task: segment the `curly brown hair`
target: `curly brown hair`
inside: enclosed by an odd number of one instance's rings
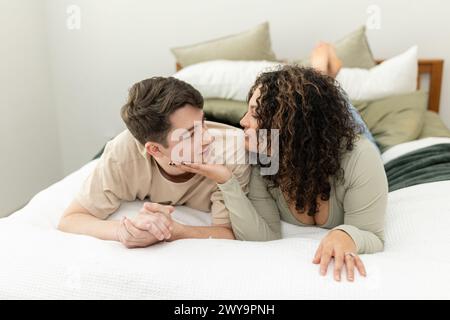
[[[263,73],[259,76],[248,94],[249,101],[255,90],[259,89],[261,94],[257,101],[257,106],[255,114],[259,129],[279,129],[279,169],[277,174],[264,177],[269,180],[269,185],[273,187],[280,187],[281,191],[287,196],[290,203],[295,203],[296,209],[300,212],[307,212],[309,216],[313,216],[319,211],[318,197],[324,201],[329,200],[331,187],[330,182],[331,176],[343,182],[343,171],[341,167],[341,160],[344,153],[352,150],[358,134],[362,132],[362,128],[356,123],[351,113],[346,95],[334,79],[311,68],[306,68],[293,65],[284,65],[274,70]]]

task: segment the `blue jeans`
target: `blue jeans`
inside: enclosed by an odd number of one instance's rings
[[[373,136],[368,128],[366,124],[355,107],[349,102],[349,109],[351,112],[355,121],[363,128],[363,130],[362,134],[364,134],[366,138],[370,141],[376,146],[377,150],[379,150],[379,149]]]

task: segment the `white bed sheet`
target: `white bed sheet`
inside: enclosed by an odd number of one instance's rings
[[[450,298],[450,181],[430,183],[398,190],[389,194],[385,252],[362,256],[368,272],[367,279],[357,276],[354,283],[334,281],[330,272],[325,278],[318,275],[318,267],[311,263],[314,252],[326,230],[315,228],[303,228],[283,223],[283,240],[268,242],[247,242],[209,239],[205,240],[192,239],[160,244],[148,248],[128,250],[118,243],[59,232],[55,228],[62,212],[96,163],[92,161],[81,169],[36,195],[29,204],[9,217],[0,220],[0,299],[26,298],[93,299],[331,299]],[[394,147],[383,155],[385,162],[409,151],[437,143],[450,143],[450,139],[429,138]],[[206,225],[210,223],[210,215],[180,206],[175,213],[176,220],[195,225]],[[111,218],[116,219],[123,215],[133,216],[142,204],[138,201],[124,204]]]

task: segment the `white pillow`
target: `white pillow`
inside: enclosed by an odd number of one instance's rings
[[[337,75],[336,79],[347,93],[350,99],[355,100],[370,100],[383,98],[389,96],[410,93],[416,91],[417,85],[418,62],[417,60],[418,50],[417,46],[413,46],[405,52],[390,59],[386,60],[380,64],[370,69],[346,68],[342,68]]]
[[[261,61],[241,61],[219,60],[214,60],[191,65],[181,70],[172,76],[190,84],[195,88],[200,91],[204,98],[216,98],[237,100],[242,101],[246,101],[248,93],[255,81],[257,77],[261,72],[269,70],[281,64],[277,62]]]
[[[414,92],[417,84],[417,45],[404,52],[370,69],[342,68],[336,78],[352,100],[369,100]],[[282,63],[266,61],[244,61],[214,60],[188,66],[172,76],[187,82],[202,93],[204,98],[216,98],[246,101],[248,92],[260,73],[276,68]]]

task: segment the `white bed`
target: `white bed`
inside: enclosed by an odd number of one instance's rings
[[[284,240],[261,243],[224,240],[184,240],[156,245],[148,248],[130,250],[115,242],[102,241],[89,237],[62,233],[54,229],[61,214],[84,179],[95,166],[96,161],[92,161],[79,170],[35,196],[28,205],[7,218],[0,220],[0,299],[28,298],[61,299],[333,299],[450,298],[450,181],[422,184],[390,193],[387,217],[385,252],[362,256],[368,271],[368,278],[357,277],[354,283],[333,281],[330,271],[327,277],[319,277],[317,266],[311,263],[313,254],[325,230],[283,224]],[[437,143],[450,143],[450,138],[429,138],[396,146],[382,155],[385,163],[406,152]],[[180,207],[174,217],[186,223],[204,225],[209,224],[209,215]],[[116,219],[122,215],[135,215],[141,202],[124,203],[120,210],[110,218]]]

